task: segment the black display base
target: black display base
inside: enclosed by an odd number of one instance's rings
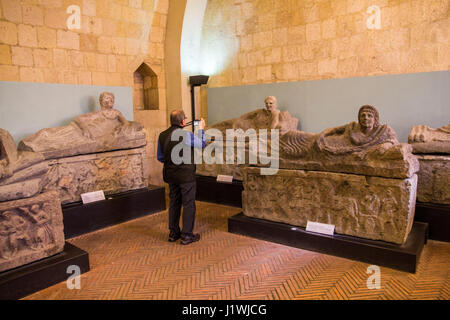
[[[428,225],[425,223],[415,222],[407,240],[403,245],[398,245],[381,241],[377,241],[336,234],[332,236],[309,232],[304,228],[266,220],[248,217],[241,213],[229,218],[228,223],[228,231],[234,233],[252,237],[281,244],[303,249],[341,257],[409,272],[415,273],[422,249],[427,240]]]
[[[79,267],[82,274],[90,270],[88,253],[81,249],[67,242],[66,242],[63,252],[47,258],[0,273],[0,300],[16,300],[41,290],[68,279],[74,273],[67,273],[69,266],[74,265]]]
[[[217,179],[213,177],[197,175],[196,177],[197,185],[196,196],[196,200],[232,206],[242,208],[242,196],[243,186],[242,181],[235,180],[231,183],[220,183],[215,180]]]
[[[164,187],[150,186],[147,188],[139,189],[113,195],[108,195],[105,200],[87,204],[83,204],[79,202],[62,206],[64,226],[64,231],[66,239],[107,227],[150,214],[166,210],[165,191]]]
[[[429,238],[434,240],[450,242],[450,205],[437,204],[417,202],[416,204],[415,217],[415,221],[425,222],[429,224]]]

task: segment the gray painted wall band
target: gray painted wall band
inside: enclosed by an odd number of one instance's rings
[[[209,124],[238,117],[243,114],[259,108],[264,108],[264,100],[266,96],[272,95],[277,97],[279,110],[287,110],[295,117],[299,119],[299,129],[308,132],[318,133],[328,128],[346,124],[352,121],[357,121],[357,114],[360,106],[367,104],[376,106],[380,113],[380,122],[389,124],[396,132],[401,142],[407,142],[407,138],[412,126],[422,124],[436,128],[450,123],[450,71],[434,72],[339,79],[321,80],[254,85],[233,87],[207,88]]]
[[[132,91],[131,87],[75,85],[34,83],[18,82],[6,82],[0,81],[0,127],[9,131],[17,143],[23,138],[36,132],[41,129],[66,125],[75,117],[82,114],[100,110],[100,107],[98,99],[101,92],[105,91],[112,92],[115,96],[115,108],[121,111],[125,118],[129,120],[133,120]]]

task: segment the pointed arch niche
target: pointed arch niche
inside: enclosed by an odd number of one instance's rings
[[[146,63],[142,63],[136,70],[134,74],[133,107],[136,110],[159,110],[158,78],[156,74]]]

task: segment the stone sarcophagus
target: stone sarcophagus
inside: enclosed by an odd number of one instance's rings
[[[43,192],[43,188],[46,183],[46,176],[48,169],[48,165],[41,154],[27,151],[18,151],[12,137],[6,130],[0,129],[0,272],[51,256],[62,251],[64,247],[64,231],[60,199],[57,192]]]
[[[247,164],[238,164],[237,157],[238,151],[234,143],[234,139],[227,141],[227,137],[226,130],[229,129],[246,131],[253,128],[257,132],[261,129],[265,129],[269,131],[273,129],[279,130],[281,134],[297,129],[299,121],[297,118],[292,117],[288,111],[280,111],[277,106],[277,99],[273,96],[268,96],[265,100],[265,109],[258,109],[245,114],[238,118],[224,121],[215,124],[208,128],[220,131],[224,140],[224,145],[228,144],[232,145],[235,150],[234,155],[231,159],[224,159],[224,164],[218,164],[216,163],[208,164],[204,162],[196,166],[198,175],[217,177],[219,175],[227,175],[232,176],[236,180],[242,180],[242,170]],[[245,154],[248,159],[249,150],[246,147]],[[205,134],[208,136],[208,129]],[[225,164],[229,160],[230,164]],[[257,134],[255,139],[258,139]]]
[[[413,127],[410,133],[408,140],[413,148],[413,153],[416,154],[420,164],[420,170],[418,173],[418,191],[417,200],[426,203],[433,203],[437,204],[450,205],[450,124],[437,129],[433,129],[422,125]]]
[[[142,125],[136,122],[126,120],[118,110],[113,109],[114,97],[112,93],[105,92],[100,95],[101,110],[82,115],[76,118],[67,126],[43,129],[36,133],[22,140],[19,144],[19,150],[36,152],[42,154],[49,169],[43,184],[43,191],[56,190],[63,204],[80,201],[83,193],[103,190],[106,195],[147,187],[149,179],[148,157],[145,150],[146,142],[146,135]]]
[[[296,130],[287,132],[280,136],[279,147],[280,168],[275,175],[262,175],[259,167],[247,167],[243,169],[243,213],[248,216],[304,227],[308,221],[335,225],[336,233],[400,244],[405,242],[411,230],[414,219],[417,184],[418,159],[412,154],[411,145],[399,143],[395,133],[389,126],[379,124],[379,114],[375,107],[366,105],[360,108],[358,115],[358,123],[354,122],[344,126],[328,129],[319,134],[313,134]]]

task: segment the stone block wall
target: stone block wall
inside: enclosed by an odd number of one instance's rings
[[[219,73],[210,78],[209,87],[235,86],[252,84],[368,76],[377,75],[410,73],[448,70],[450,65],[450,52],[449,34],[450,26],[449,1],[445,0],[297,0],[209,0],[206,11],[202,39],[203,48],[217,42],[237,40],[238,48],[223,65]],[[375,5],[380,9],[380,29],[368,29],[367,22],[374,14],[368,8]]]
[[[24,1],[10,0],[0,0],[0,81],[47,83],[106,86],[124,86],[133,87],[133,73],[142,63],[146,63],[155,73],[158,79],[159,110],[135,111],[134,120],[143,123],[147,131],[166,127],[166,87],[164,61],[164,46],[169,0],[28,0]],[[69,29],[68,24],[73,14],[69,9],[73,4],[80,8],[80,28]],[[148,150],[151,156],[154,148],[150,138]],[[149,183],[155,183],[162,179],[157,177]],[[156,158],[151,158],[152,167]],[[162,174],[156,170],[155,174]]]

